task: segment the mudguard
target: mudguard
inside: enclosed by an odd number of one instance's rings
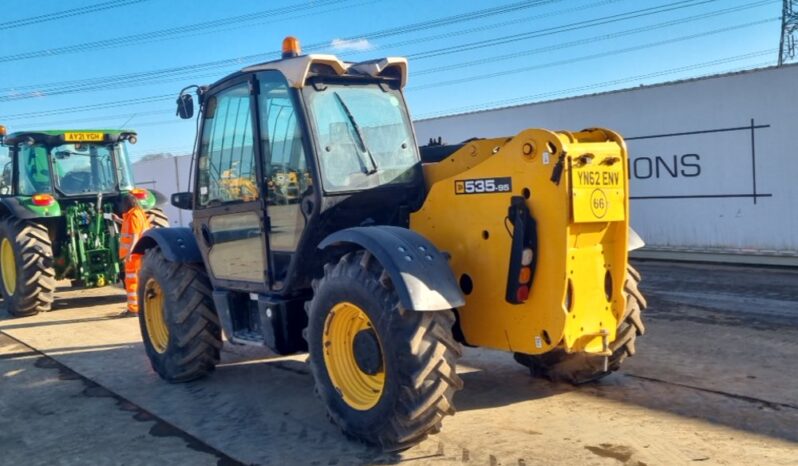
[[[449,266],[447,258],[429,241],[418,233],[404,228],[389,226],[352,227],[332,234],[320,242],[319,249],[325,249],[338,246],[359,246],[373,254],[388,273],[405,308],[417,311],[432,311],[447,310],[463,306],[465,302],[464,297]]]
[[[62,212],[58,202],[46,207],[38,206],[33,205],[30,197],[14,196],[0,198],[0,217],[11,217],[28,220],[61,216]]]
[[[133,253],[143,254],[148,250],[155,247],[160,247],[162,252],[168,261],[182,263],[202,262],[202,257],[195,238],[190,228],[176,227],[174,228],[158,228],[147,230],[142,236],[133,248]]]

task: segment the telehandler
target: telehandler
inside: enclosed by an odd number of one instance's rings
[[[193,191],[172,194],[172,205],[193,211],[192,227],[151,230],[134,249],[145,255],[139,281],[140,326],[147,354],[156,373],[170,382],[183,382],[207,375],[218,364],[223,333],[229,343],[264,345],[279,354],[307,351],[317,393],[331,418],[347,435],[389,450],[404,450],[437,431],[444,416],[454,413],[453,394],[463,386],[455,367],[463,345],[506,350],[535,374],[579,383],[595,380],[615,371],[635,350],[635,338],[644,332],[640,314],[646,303],[636,286],[640,278],[627,262],[629,239],[626,146],[619,134],[601,128],[574,132],[528,129],[512,137],[472,140],[459,145],[418,147],[402,91],[408,76],[406,59],[391,57],[356,63],[344,62],[331,55],[302,55],[295,37],[284,40],[282,59],[250,66],[209,86],[184,88],[177,99],[179,116],[190,119],[194,112],[193,88],[199,99],[199,136],[195,151]],[[285,197],[274,193],[274,174],[296,173],[297,195]],[[230,189],[230,169],[253,190]]]
[[[100,287],[112,284],[119,280],[124,269],[118,256],[119,227],[115,223],[111,214],[120,215],[120,195],[132,193],[147,212],[151,224],[156,227],[168,226],[167,216],[156,205],[156,195],[152,191],[134,186],[125,143],[136,143],[136,133],[128,130],[71,130],[21,131],[6,135],[5,127],[0,127],[0,246],[0,292],[10,314],[17,317],[28,316],[51,309],[56,280],[69,279],[73,286]]]

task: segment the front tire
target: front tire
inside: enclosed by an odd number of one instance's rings
[[[641,277],[637,270],[628,264],[624,290],[626,297],[626,311],[617,328],[616,338],[609,346],[612,353],[607,362],[607,370],[604,370],[604,357],[580,353],[569,354],[562,350],[554,350],[548,353],[540,355],[530,355],[515,353],[514,357],[517,362],[529,368],[532,375],[547,378],[555,381],[562,380],[576,385],[598,380],[619,369],[626,358],[634,355],[636,350],[635,345],[636,337],[645,334],[645,327],[642,320],[642,311],[648,306],[645,299],[638,287]]]
[[[323,278],[313,282],[314,296],[307,306],[309,321],[306,336],[309,345],[310,365],[316,384],[316,392],[325,404],[330,418],[347,435],[390,451],[405,449],[423,440],[431,433],[438,431],[443,417],[454,413],[453,396],[463,385],[456,372],[456,360],[461,356],[461,348],[452,335],[453,315],[452,311],[418,312],[403,308],[387,274],[377,260],[366,250],[345,254],[336,264],[327,264]]]
[[[153,368],[163,379],[174,383],[185,382],[203,377],[212,372],[219,361],[222,342],[219,321],[214,309],[211,284],[201,264],[171,262],[166,259],[160,249],[156,247],[146,252],[139,272],[138,301],[140,305],[139,324],[146,352]]]
[[[56,282],[53,264],[52,244],[46,227],[33,222],[16,219],[0,220],[0,291],[10,314],[16,317],[30,316],[51,310]]]

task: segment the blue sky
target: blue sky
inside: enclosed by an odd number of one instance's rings
[[[186,153],[192,148],[194,124],[174,117],[174,99],[182,86],[209,83],[249,64],[277,58],[283,36],[294,35],[317,53],[334,53],[351,62],[388,55],[410,57],[410,78],[406,92],[413,116],[417,118],[532,101],[537,101],[775,64],[780,32],[781,0],[478,0],[454,2],[447,0],[277,0],[273,1],[149,0],[118,0],[123,6],[53,20],[21,23],[16,21],[105,3],[109,0],[4,0],[0,28],[0,122],[11,130],[57,128],[130,127],[139,131],[139,143],[130,148],[134,158],[153,152]],[[218,65],[198,66],[221,61]]]

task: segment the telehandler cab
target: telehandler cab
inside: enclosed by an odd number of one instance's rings
[[[402,91],[407,79],[407,60],[394,57],[350,64],[330,55],[301,55],[295,38],[285,40],[282,59],[248,67],[206,87],[197,87],[200,129],[195,153],[193,191],[173,194],[172,204],[193,211],[192,227],[152,230],[140,240],[135,251],[145,254],[139,285],[140,323],[146,351],[157,374],[172,382],[190,381],[211,372],[219,360],[223,332],[230,343],[265,345],[280,355],[307,350],[317,392],[332,419],[346,434],[391,451],[409,447],[437,431],[444,416],[454,413],[453,394],[463,386],[455,370],[462,344],[510,351],[535,374],[579,383],[597,379],[617,370],[625,358],[633,354],[635,338],[644,332],[640,314],[646,303],[636,287],[640,277],[626,262],[629,241],[626,148],[622,138],[610,130],[592,129],[573,133],[530,129],[508,138],[477,139],[455,146],[418,147]],[[194,99],[184,88],[178,99],[178,115],[191,118]]]
[[[51,309],[56,280],[69,279],[74,286],[101,287],[117,282],[124,269],[118,256],[119,229],[109,214],[123,215],[120,209],[121,194],[132,193],[148,213],[151,225],[158,227],[168,226],[166,215],[156,206],[156,195],[148,189],[134,188],[125,142],[136,143],[136,132],[124,130],[88,130],[22,131],[7,135],[4,127],[0,126],[0,255],[0,290],[8,312],[15,316],[27,316]]]

